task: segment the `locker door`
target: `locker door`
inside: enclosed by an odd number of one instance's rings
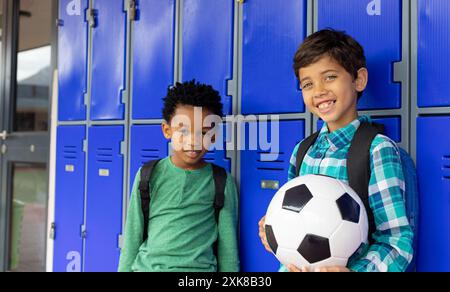
[[[394,77],[393,70],[395,62],[401,61],[402,57],[402,0],[318,0],[318,25],[319,29],[330,27],[336,29],[345,31],[357,40],[364,48],[367,60],[367,65],[370,77],[368,86],[363,96],[359,102],[359,110],[374,109],[392,109],[401,107],[401,83],[393,83]]]
[[[401,121],[400,117],[393,117],[391,118],[375,118],[374,117],[373,122],[377,123],[382,124],[385,126],[385,135],[392,139],[394,141],[398,143],[402,142],[401,141]]]
[[[387,136],[397,143],[401,143],[401,121],[400,117],[391,117],[387,118],[375,118],[371,120],[376,123],[383,124],[385,127],[385,135]],[[323,125],[323,121],[319,120],[317,123],[318,127],[318,131],[319,130],[321,129]]]
[[[162,98],[167,94],[167,88],[174,84],[174,37],[175,15],[175,0],[169,0],[164,1],[156,0],[137,0],[137,7],[138,11],[136,20],[133,24],[133,88],[132,115],[134,119],[157,119],[162,118]]]
[[[147,162],[151,160],[161,159],[167,157],[168,153],[168,142],[163,135],[161,128],[161,125],[135,125],[131,127],[131,151],[130,174],[130,189],[131,191],[138,169]]]
[[[84,203],[85,169],[85,154],[83,150],[83,142],[85,139],[85,126],[60,126],[57,131],[57,151],[56,174],[55,207],[55,228],[54,251],[54,272],[76,271],[80,272],[82,269],[82,247],[81,226],[83,225]]]
[[[93,30],[92,69],[91,113],[91,120],[120,120],[124,118],[124,104],[122,103],[123,93],[125,89],[126,35],[126,13],[124,10],[124,0],[115,1],[107,0],[94,0],[94,7],[96,24]]]
[[[444,116],[440,117],[419,117],[417,121],[417,164],[419,191],[420,196],[419,237],[417,261],[417,268],[418,272],[437,271],[450,272],[450,268],[450,194],[450,137],[447,135],[442,135],[446,130],[450,128],[450,116]]]
[[[297,143],[301,141],[304,137],[305,126],[304,121],[282,121],[280,124],[280,147],[278,159],[272,162],[263,162],[260,155],[267,152],[258,147],[257,151],[246,150],[241,152],[241,157],[240,216],[241,220],[240,231],[240,246],[242,270],[246,272],[277,271],[280,265],[274,256],[266,251],[260,241],[258,234],[258,221],[265,215],[268,206],[277,189],[287,182],[289,162],[292,152]],[[247,130],[246,137],[249,137]]]
[[[78,6],[75,1],[69,0],[60,0],[59,13],[58,47],[59,91],[60,99],[65,101],[59,103],[59,120],[64,121],[84,120],[86,117],[86,107],[84,101],[84,95],[87,90],[87,51],[88,25],[85,19],[85,11],[88,5],[88,0],[79,1],[80,5]]]
[[[450,2],[447,0],[419,0],[418,23],[418,86],[418,107],[433,107],[450,106],[450,85],[448,77],[448,69],[450,66],[450,20],[448,16],[450,13]]]
[[[232,104],[231,97],[227,95],[227,81],[232,79],[233,65],[233,27],[234,1],[224,0],[218,0],[214,1],[206,0],[184,0],[183,21],[183,80],[189,81],[195,78],[197,81],[211,85],[220,92],[223,99],[224,107],[224,115],[232,114]]]
[[[306,35],[306,1],[302,0],[246,0],[243,5],[244,16],[243,33],[242,88],[242,114],[288,113],[305,112],[302,96],[299,90],[298,82],[292,69],[294,54]]]
[[[122,228],[122,209],[123,179],[123,158],[120,147],[123,140],[124,131],[123,126],[94,126],[89,129],[88,183],[87,192],[86,217],[85,265],[84,271],[117,271],[120,252],[118,239]]]

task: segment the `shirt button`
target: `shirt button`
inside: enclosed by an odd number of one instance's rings
[[[319,159],[323,157],[323,154],[319,152],[317,153],[316,154],[316,158]]]

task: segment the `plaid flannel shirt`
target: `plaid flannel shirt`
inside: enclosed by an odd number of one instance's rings
[[[396,144],[384,135],[377,135],[371,145],[370,152],[370,163],[371,175],[368,187],[370,210],[374,215],[376,231],[371,235],[374,241],[372,245],[364,245],[350,258],[347,266],[350,270],[359,272],[378,271],[405,271],[413,256],[413,233],[408,221],[403,197],[405,186],[400,155]],[[361,116],[345,127],[329,133],[327,125],[323,125],[317,140],[308,151],[300,168],[300,175],[313,174],[321,174],[331,176],[348,184],[348,179],[346,163],[348,151],[353,137],[361,122],[372,122],[368,116]],[[288,173],[288,181],[296,176],[295,166],[296,162],[296,156],[300,143],[293,150]],[[287,271],[286,267],[282,266],[280,271]]]

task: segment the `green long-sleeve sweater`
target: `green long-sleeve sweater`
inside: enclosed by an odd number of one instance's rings
[[[138,187],[140,179],[140,170],[136,176],[133,187],[124,236],[124,244],[119,263],[119,271],[148,271],[213,272],[217,270],[224,272],[233,272],[239,270],[237,234],[238,201],[236,187],[231,175],[228,175],[225,191],[225,202],[220,214],[218,227],[215,218],[213,204],[215,193],[212,168],[210,164],[201,169],[190,171],[176,167],[169,157],[164,159],[155,167],[150,184],[151,188],[150,219],[149,224],[148,239],[143,243],[143,216],[141,208],[140,193]],[[218,237],[218,266],[215,258],[212,247]]]

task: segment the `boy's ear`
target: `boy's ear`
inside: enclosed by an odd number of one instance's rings
[[[169,140],[172,138],[172,130],[169,124],[165,121],[162,124],[162,131],[165,138]]]
[[[368,83],[368,72],[367,68],[360,68],[357,73],[358,74],[356,79],[355,80],[355,88],[357,92],[361,92],[365,90]]]

